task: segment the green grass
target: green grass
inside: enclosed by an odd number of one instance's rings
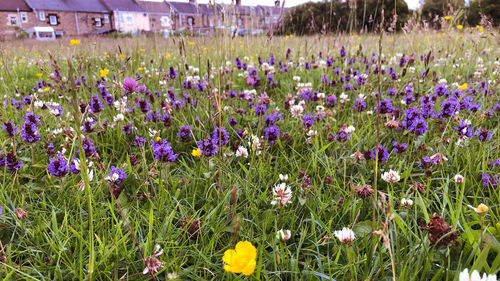
[[[155,277],[165,281],[169,272],[176,272],[181,280],[388,280],[395,276],[400,280],[456,280],[464,267],[498,275],[500,266],[500,230],[486,229],[500,222],[499,190],[482,186],[481,173],[498,175],[500,167],[488,167],[488,162],[499,158],[499,112],[487,117],[482,114],[499,101],[499,33],[451,30],[443,33],[384,35],[382,52],[387,60],[399,53],[410,55],[415,52],[415,73],[409,73],[399,81],[381,80],[384,94],[391,88],[404,89],[404,85],[411,82],[420,96],[433,93],[439,79],[447,79],[450,92],[466,82],[472,89],[488,79],[491,95],[472,96],[482,104],[479,112],[461,111],[456,118],[429,120],[429,131],[418,137],[404,130],[398,131],[383,127],[392,116],[380,116],[380,144],[390,149],[392,140],[408,143],[408,150],[402,154],[391,153],[388,161],[377,165],[378,207],[373,211],[375,197],[360,199],[353,190],[363,184],[374,185],[375,162],[366,160],[354,161],[350,154],[374,148],[376,143],[377,114],[358,113],[351,109],[358,93],[367,95],[367,110],[375,109],[378,75],[370,75],[366,84],[348,93],[350,101],[342,110],[339,102],[314,128],[318,133],[309,145],[301,119],[294,119],[284,105],[287,94],[297,95],[293,76],[301,76],[301,82],[311,82],[314,90],[339,97],[342,92],[341,83],[332,89],[320,82],[322,73],[332,77],[335,67],[345,72],[350,66],[360,70],[361,52],[369,59],[373,52],[378,53],[378,35],[347,36],[212,38],[125,38],[119,39],[81,38],[81,45],[69,47],[69,40],[50,42],[17,41],[3,44],[0,71],[2,94],[17,100],[33,93],[32,89],[38,79],[53,83],[48,76],[55,70],[50,53],[66,78],[74,71],[78,80],[85,74],[88,83],[74,91],[79,99],[86,102],[99,91],[92,85],[100,79],[99,69],[108,69],[108,91],[117,100],[122,94],[119,84],[127,77],[143,76],[137,83],[146,85],[149,90],[166,92],[167,86],[160,84],[169,67],[174,66],[180,76],[166,84],[181,95],[184,90],[199,103],[172,110],[170,127],[157,123],[144,123],[144,114],[137,109],[113,128],[112,123],[118,112],[113,106],[104,105],[104,110],[96,115],[96,131],[83,134],[96,144],[99,159],[91,158],[94,176],[85,192],[78,189],[82,176],[69,174],[62,179],[49,175],[46,166],[49,162],[44,145],[52,142],[56,151],[66,148],[65,156],[71,160],[80,147],[69,79],[65,79],[36,94],[39,100],[59,102],[64,111],[63,117],[55,117],[46,110],[30,106],[36,115],[42,116],[41,139],[32,146],[21,139],[20,134],[11,140],[2,130],[0,146],[5,153],[14,150],[24,166],[14,175],[3,165],[0,174],[0,205],[4,208],[0,220],[0,254],[5,260],[0,266],[0,275],[6,280],[149,280],[152,276],[141,274],[145,266],[134,238],[145,257],[152,255],[157,243],[164,251],[160,258],[164,267]],[[252,88],[237,73],[224,73],[219,69],[238,56],[246,57],[258,67],[257,57],[267,60],[272,52],[278,61],[286,62],[286,48],[293,49],[289,60],[319,61],[318,55],[335,58],[334,67],[307,70],[291,66],[289,72],[275,74],[278,87],[269,90],[264,72],[258,71],[262,81],[256,93],[267,92],[271,100],[268,111],[278,106],[284,119],[277,122],[282,134],[289,133],[289,141],[263,142],[262,154],[257,155],[248,144],[251,135],[264,136],[264,116],[256,117],[245,101],[227,96],[227,89],[241,91]],[[222,258],[224,251],[247,239],[257,248],[257,268],[250,277],[224,272]],[[220,124],[227,129],[231,141],[213,157],[196,158],[190,155],[196,144]],[[435,213],[439,214],[459,235],[457,244],[440,247],[430,245],[428,232],[422,228]],[[167,139],[179,157],[171,165],[155,161],[150,146],[149,129],[159,130],[161,138]],[[475,129],[485,128],[496,132],[490,142],[481,142],[475,136],[463,147],[456,146],[459,134],[451,128],[468,118]],[[213,74],[213,83],[203,92],[183,89],[180,83],[186,79],[185,63],[200,68],[200,76]],[[278,174],[288,174],[293,196],[293,203],[283,208],[271,205],[273,186],[280,182]],[[112,165],[121,168],[128,174],[117,202],[111,196],[105,179]],[[22,126],[27,105],[21,110],[1,104],[0,121]],[[423,156],[443,153],[449,161],[433,168],[430,177],[416,164]],[[334,237],[320,244],[322,238],[344,227],[351,227],[357,237],[349,247]],[[337,133],[343,123],[357,128],[347,142],[328,141],[328,134]],[[149,140],[143,148],[133,147],[134,135],[122,134],[121,125],[132,122],[137,129],[136,134]],[[186,218],[200,221],[199,235],[191,240],[181,222]],[[428,78],[420,82],[418,76],[425,67],[417,55],[430,53],[433,57]],[[480,244],[480,216],[466,205],[489,205]],[[390,168],[401,173],[401,181],[390,186],[379,177]],[[176,135],[180,125],[191,125],[194,138],[183,144]],[[249,150],[248,158],[224,157],[238,143]],[[357,60],[352,66],[339,60],[338,50],[343,46]],[[293,237],[285,243],[276,239],[278,229],[290,229]],[[480,79],[473,78],[480,56],[486,70]],[[76,133],[55,135],[46,130],[74,127]],[[299,174],[302,169],[311,180],[310,186],[304,189]],[[381,236],[371,234],[373,221],[377,230],[382,230],[388,241],[385,247]],[[425,193],[411,192],[413,182],[424,183]],[[320,102],[307,101],[306,113],[312,113]],[[413,207],[405,208],[398,203],[403,198],[413,199]],[[16,218],[16,208],[27,210],[29,218]],[[456,184],[453,178],[457,173],[465,176],[465,184]],[[404,96],[398,96],[392,103],[403,111],[409,107],[398,103]],[[151,108],[158,111],[163,95],[151,103]],[[235,129],[248,130],[248,136],[241,140]],[[239,120],[234,129],[226,123],[233,116]],[[138,165],[133,166],[128,158],[131,154],[137,157]],[[447,58],[449,63],[434,65],[439,58]],[[243,116],[236,113],[238,107],[247,110]],[[144,94],[129,95],[130,102]],[[442,99],[438,99],[435,109],[439,112]],[[86,112],[79,122],[92,115]],[[89,272],[91,260],[94,270]]]

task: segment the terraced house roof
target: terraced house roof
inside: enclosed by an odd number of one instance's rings
[[[0,11],[17,11],[18,8],[21,11],[31,11],[31,9],[26,3],[24,0],[0,0]]]
[[[27,4],[33,9],[38,10],[69,11],[76,12],[88,12],[105,13],[109,13],[109,9],[99,0],[26,0]],[[11,0],[0,0],[0,2],[7,1],[13,1]]]
[[[116,11],[141,12],[146,12],[136,1],[132,0],[102,0],[105,5],[109,10]],[[84,0],[82,1],[86,1],[88,0]]]
[[[144,1],[141,1],[137,2],[146,12],[154,14],[154,13],[159,14],[170,14],[171,10],[169,6],[166,2],[162,2]]]
[[[180,2],[171,2],[169,1],[168,3],[171,7],[173,9],[178,13],[185,14],[198,14],[199,12],[199,8],[195,7],[198,6],[192,3]]]

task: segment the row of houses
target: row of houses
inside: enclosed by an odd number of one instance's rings
[[[132,0],[0,0],[0,32],[0,37],[18,36],[24,30],[33,27],[53,27],[57,36],[67,36],[101,34],[113,31],[134,33],[139,32],[164,32],[190,30],[194,32],[204,33],[213,32],[217,29],[228,28],[242,30],[246,33],[254,33],[277,28],[282,17],[287,10],[280,5],[280,0],[275,0],[274,5],[264,6],[249,6],[241,5],[241,0],[236,0],[235,5],[215,4],[199,4],[192,0],[185,2],[164,1],[160,2]]]

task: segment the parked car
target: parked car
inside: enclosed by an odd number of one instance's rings
[[[56,38],[56,34],[53,28],[51,27],[44,27],[37,26],[26,29],[26,31],[30,37],[28,38],[34,38],[38,40],[55,40]]]

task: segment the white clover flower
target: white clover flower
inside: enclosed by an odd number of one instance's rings
[[[402,205],[407,208],[410,208],[413,204],[413,200],[404,198],[402,198],[401,201],[401,205]]]
[[[281,240],[285,242],[291,238],[291,231],[289,230],[285,230],[281,229],[277,232],[277,236],[276,236],[278,240]]]
[[[348,94],[347,96],[344,92],[342,92],[339,97],[340,99],[340,103],[345,103],[349,101],[350,99],[348,98]]]
[[[293,82],[294,81],[298,83],[299,81],[300,83],[301,77],[299,76],[293,76],[292,80],[293,78]]]
[[[280,181],[285,182],[288,180],[288,174],[282,175],[284,174],[279,174],[279,177]]]
[[[300,105],[293,105],[290,109],[291,113],[294,118],[299,118],[301,117],[304,110],[304,108]]]
[[[248,150],[243,146],[239,146],[235,154],[236,157],[242,157],[247,158],[248,156]]]
[[[292,192],[289,186],[286,185],[286,183],[282,183],[277,185],[273,188],[273,199],[271,202],[272,205],[285,206],[293,201],[292,200]]]
[[[454,177],[454,181],[459,184],[464,182],[465,178],[461,175],[460,174],[456,174]]]
[[[495,281],[497,280],[497,276],[493,274],[489,275],[486,274],[486,273],[481,277],[479,272],[476,270],[473,271],[471,275],[469,275],[469,271],[467,268],[459,274],[459,281]]]
[[[158,133],[159,135],[159,131],[151,129],[152,128],[148,128],[149,132],[149,136],[152,138],[154,138]]]
[[[317,130],[310,130],[307,132],[307,136],[309,137],[313,137],[317,136],[318,133]]]
[[[391,169],[391,170],[388,171],[390,172],[386,172],[382,174],[382,178],[384,181],[393,184],[391,183],[399,182],[400,180],[400,176],[398,172]]]
[[[175,272],[171,272],[167,274],[167,279],[170,280],[174,280],[179,278],[179,275]]]
[[[351,125],[347,127],[344,131],[345,133],[350,134],[354,132],[355,131],[355,127]]]
[[[113,120],[114,120],[115,124],[117,122],[119,122],[124,120],[124,115],[120,113],[116,115]]]
[[[355,238],[355,233],[349,228],[345,228],[345,226],[342,230],[338,230],[334,232],[335,237],[337,237],[342,243],[346,244],[350,244]]]
[[[34,102],[35,109],[36,108],[40,108],[44,106],[44,102],[42,101],[37,100],[37,101]]]

